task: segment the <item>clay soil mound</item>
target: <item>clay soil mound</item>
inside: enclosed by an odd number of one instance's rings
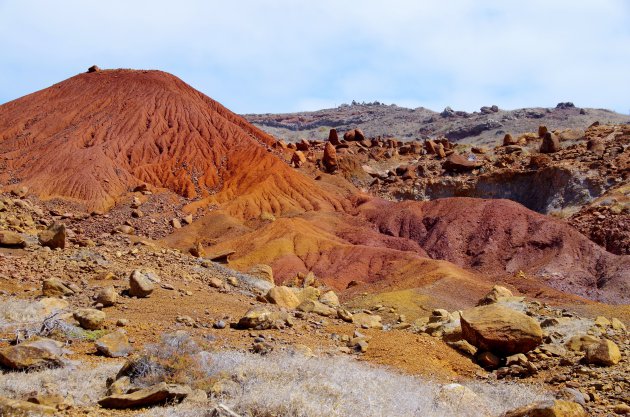
[[[468,198],[448,198],[425,202],[410,202],[394,203],[376,199],[358,206],[361,213],[383,233],[391,236],[408,238],[418,243],[431,258],[447,260],[461,267],[468,268],[491,275],[512,274],[522,271],[543,277],[550,286],[560,290],[608,302],[630,302],[630,257],[614,255],[597,245],[562,221],[536,213],[510,200],[488,200]]]
[[[158,71],[106,70],[81,74],[42,90],[0,106],[0,184],[15,186],[24,185],[42,198],[63,197],[75,200],[91,209],[104,209],[113,206],[122,195],[142,183],[171,190],[186,198],[205,198],[208,204],[230,202],[229,212],[244,216],[256,216],[265,211],[276,213],[324,208],[338,209],[341,205],[337,198],[314,187],[310,179],[296,174],[269,151],[274,139],[172,75]]]

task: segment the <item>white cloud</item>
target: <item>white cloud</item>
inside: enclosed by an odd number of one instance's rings
[[[630,108],[630,53],[630,3],[624,0],[602,0],[598,2],[465,0],[431,1],[389,0],[299,2],[286,0],[216,2],[181,0],[177,2],[113,0],[106,3],[71,1],[0,0],[0,81],[0,101],[6,101],[56,82],[95,63],[104,67],[159,68],[173,73],[238,112],[270,112],[306,109],[317,103],[388,100],[439,109],[447,106],[469,110],[493,103],[505,108],[538,105],[550,105],[570,99],[580,106],[608,107],[625,112]]]

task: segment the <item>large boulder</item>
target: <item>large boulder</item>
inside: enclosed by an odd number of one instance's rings
[[[262,306],[256,306],[247,311],[243,317],[239,320],[238,325],[239,328],[246,329],[252,328],[257,329],[265,329],[270,327],[272,319],[272,314],[269,310]]]
[[[133,349],[130,344],[127,335],[121,330],[119,330],[108,334],[98,339],[95,343],[97,351],[107,357],[116,358],[121,357],[125,357],[131,353]]]
[[[352,322],[357,325],[364,328],[371,328],[382,329],[383,327],[382,320],[381,316],[377,315],[369,314],[363,312],[352,314]]]
[[[60,248],[61,249],[65,248],[66,234],[66,228],[64,224],[59,222],[54,222],[45,230],[39,233],[38,237],[40,245],[54,249]]]
[[[587,413],[580,404],[574,402],[561,400],[554,400],[525,406],[511,411],[504,414],[504,417],[588,417]]]
[[[155,274],[150,271],[140,270],[135,270],[130,274],[129,283],[129,295],[133,297],[144,298],[149,296],[153,292],[154,288],[154,283],[157,281],[151,276]]]
[[[295,151],[291,159],[291,163],[294,167],[298,168],[303,165],[307,161],[306,157],[303,153],[303,152],[298,150],[296,151]]]
[[[102,329],[106,317],[105,313],[99,310],[88,308],[84,308],[76,311],[73,315],[74,318],[79,324],[83,329],[90,330],[97,330]]]
[[[16,233],[8,231],[0,231],[0,247],[11,248],[22,248],[26,247],[26,242],[22,236]]]
[[[161,404],[179,402],[186,398],[193,390],[189,387],[184,385],[174,384],[167,384],[163,382],[158,384],[126,394],[116,394],[103,398],[98,401],[99,405],[104,408],[121,409],[135,408],[151,406]]]
[[[461,317],[462,338],[483,351],[489,351],[500,356],[507,356],[517,353],[525,353],[540,345],[542,341],[542,330],[538,322],[525,314],[497,304],[476,307],[462,312]]]
[[[284,286],[276,286],[271,288],[268,292],[265,297],[270,303],[276,304],[282,307],[293,309],[300,305],[300,299],[296,295],[294,291],[288,287]]]
[[[585,359],[587,363],[605,366],[611,366],[617,364],[621,359],[621,355],[619,347],[612,341],[607,339],[602,339],[596,344],[589,345],[586,349]]]

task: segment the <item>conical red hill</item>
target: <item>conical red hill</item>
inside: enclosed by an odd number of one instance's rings
[[[0,185],[24,184],[42,198],[60,197],[69,198],[85,204],[89,208],[109,208],[122,195],[140,183],[167,188],[187,198],[207,197],[218,202],[230,202],[243,216],[254,216],[263,211],[280,212],[287,210],[340,207],[338,199],[316,187],[311,180],[296,173],[268,151],[273,138],[251,125],[242,118],[172,75],[159,71],[107,70],[81,74],[42,90],[0,106]],[[301,196],[295,189],[309,190]]]

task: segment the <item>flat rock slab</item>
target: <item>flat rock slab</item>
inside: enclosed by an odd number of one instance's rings
[[[150,406],[161,404],[168,402],[178,402],[186,398],[193,391],[190,387],[183,385],[160,383],[150,387],[126,394],[118,394],[109,396],[102,399],[98,402],[100,406],[105,408],[122,409],[134,408]]]

